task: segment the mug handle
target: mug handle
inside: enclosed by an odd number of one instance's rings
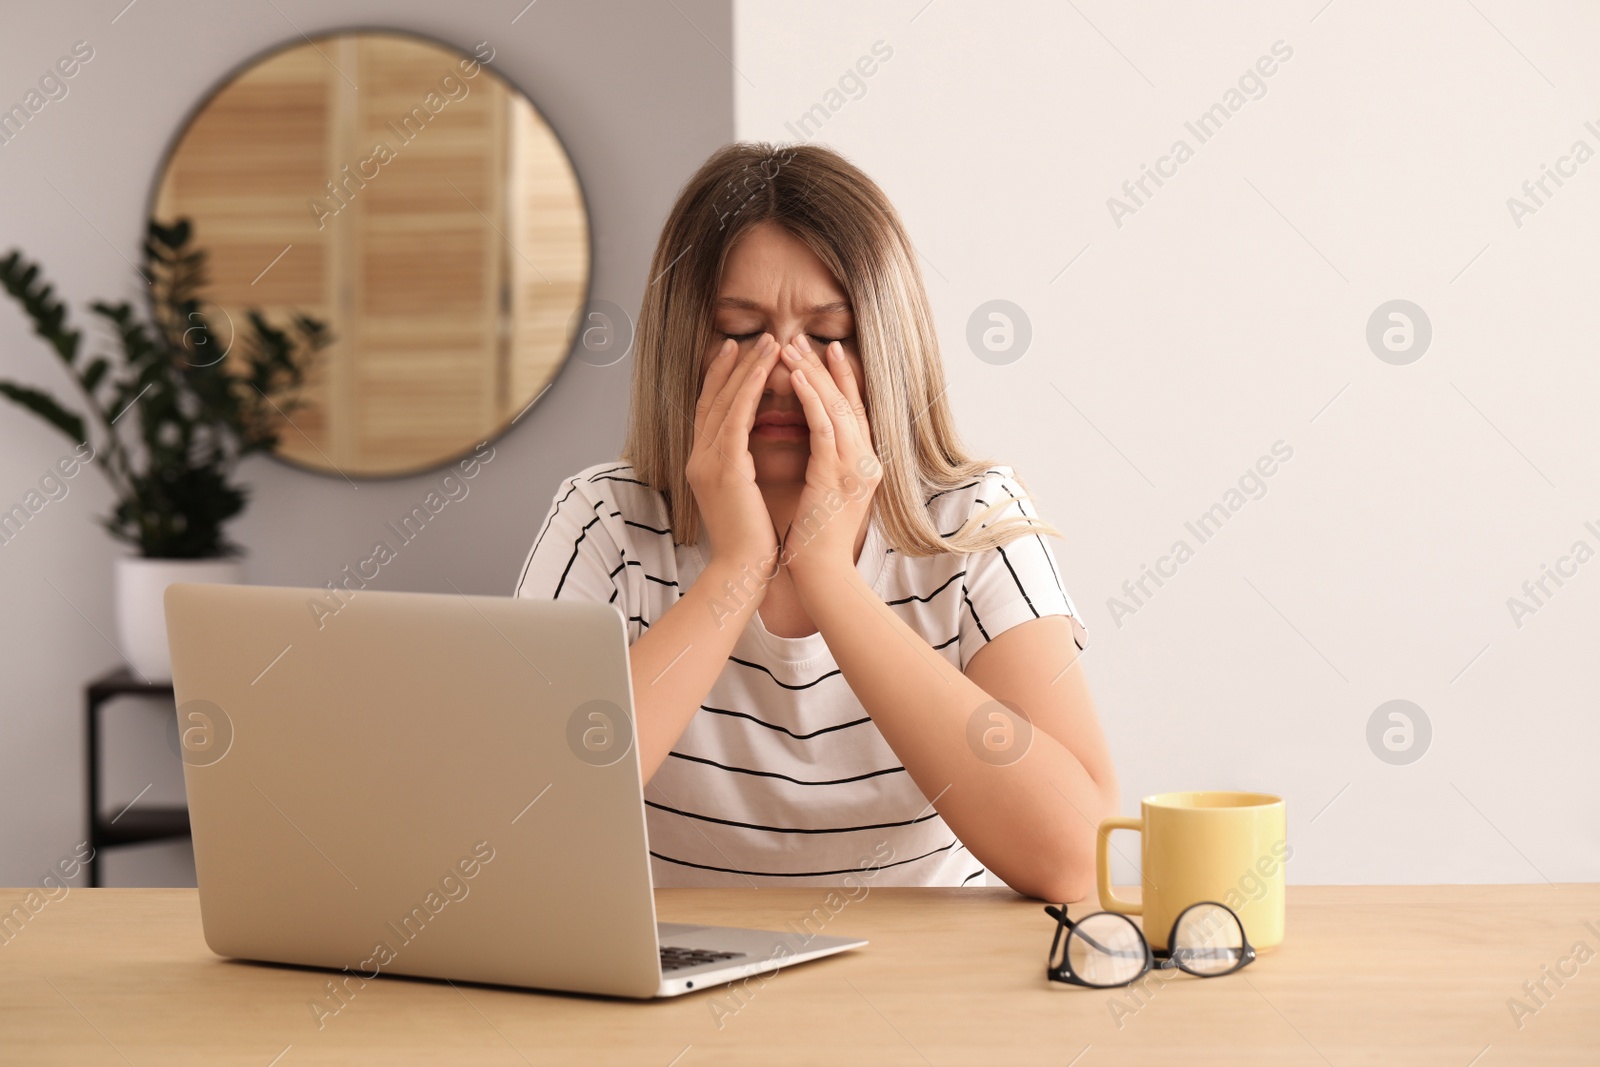
[[[1097,835],[1096,861],[1098,892],[1101,907],[1106,911],[1127,915],[1142,915],[1142,903],[1134,903],[1115,896],[1112,890],[1108,860],[1109,835],[1113,830],[1122,829],[1143,832],[1143,818],[1123,817],[1112,817],[1101,821]]]

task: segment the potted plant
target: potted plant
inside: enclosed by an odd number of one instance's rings
[[[128,303],[94,302],[90,308],[112,328],[121,356],[80,357],[81,333],[69,327],[66,310],[34,265],[14,249],[0,263],[0,281],[60,359],[84,400],[92,423],[42,390],[0,379],[0,393],[66,434],[110,481],[116,505],[100,522],[113,536],[137,551],[116,561],[116,608],[121,650],[137,672],[152,681],[171,678],[161,594],[174,581],[237,582],[242,578],[241,549],[226,538],[223,526],[246,507],[247,489],[232,480],[241,457],[276,446],[279,427],[301,402],[298,392],[317,353],[333,341],[324,324],[297,313],[286,331],[274,327],[254,308],[247,312],[247,324],[224,341],[215,334],[199,295],[206,282],[204,251],[190,248],[191,224],[183,218],[167,227],[151,219],[144,244],[148,297],[143,317]]]

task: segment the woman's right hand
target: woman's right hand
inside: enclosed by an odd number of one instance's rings
[[[769,511],[755,479],[755,465],[749,450],[749,435],[768,374],[775,364],[780,347],[771,333],[764,333],[744,355],[733,338],[725,340],[710,361],[695,413],[695,442],[685,471],[711,542],[713,561],[760,575],[768,573],[779,548]]]

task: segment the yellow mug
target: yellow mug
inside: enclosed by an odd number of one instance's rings
[[[1258,949],[1269,949],[1282,942],[1285,910],[1284,867],[1293,850],[1287,843],[1285,804],[1281,797],[1253,792],[1199,791],[1156,794],[1142,798],[1140,818],[1112,817],[1100,823],[1097,844],[1097,880],[1101,908],[1117,913],[1142,916],[1144,932],[1153,949],[1164,949],[1177,916],[1191,904],[1207,900],[1223,903],[1239,915],[1249,942]],[[1110,833],[1120,828],[1141,832],[1142,900],[1136,904],[1113,895],[1108,858]]]

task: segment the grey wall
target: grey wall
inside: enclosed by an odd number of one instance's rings
[[[426,34],[466,50],[486,39],[496,50],[493,66],[529,93],[568,148],[590,204],[595,251],[592,295],[637,310],[655,237],[675,191],[704,157],[733,136],[730,0],[585,3],[563,0],[451,3],[280,0],[220,7],[189,0],[134,4],[109,0],[91,5],[18,5],[9,10],[0,44],[0,101],[9,108],[75,41],[88,41],[95,55],[14,141],[0,147],[0,250],[18,246],[43,263],[59,291],[81,308],[91,299],[136,297],[133,271],[149,186],[165,146],[191,108],[235,65],[269,46],[333,28],[382,25]],[[115,546],[94,521],[111,503],[108,489],[92,469],[71,480],[67,497],[48,504],[0,555],[0,885],[32,884],[84,836],[81,685],[117,663],[110,588]],[[631,358],[604,369],[573,360],[546,394],[495,447],[494,461],[372,583],[382,589],[507,594],[560,477],[615,455],[621,444],[631,369]],[[231,534],[248,548],[247,582],[320,585],[367,554],[386,522],[420,502],[439,475],[351,483],[256,458],[242,468],[254,500]],[[160,709],[138,706],[111,713],[107,802],[114,812],[150,784],[140,804],[182,798],[179,766],[165,746]],[[9,404],[0,409],[0,505],[19,501],[72,445],[57,433]],[[0,309],[0,374],[71,396],[70,382],[9,300]],[[175,884],[193,877],[186,846],[141,846],[107,863],[107,884]]]

